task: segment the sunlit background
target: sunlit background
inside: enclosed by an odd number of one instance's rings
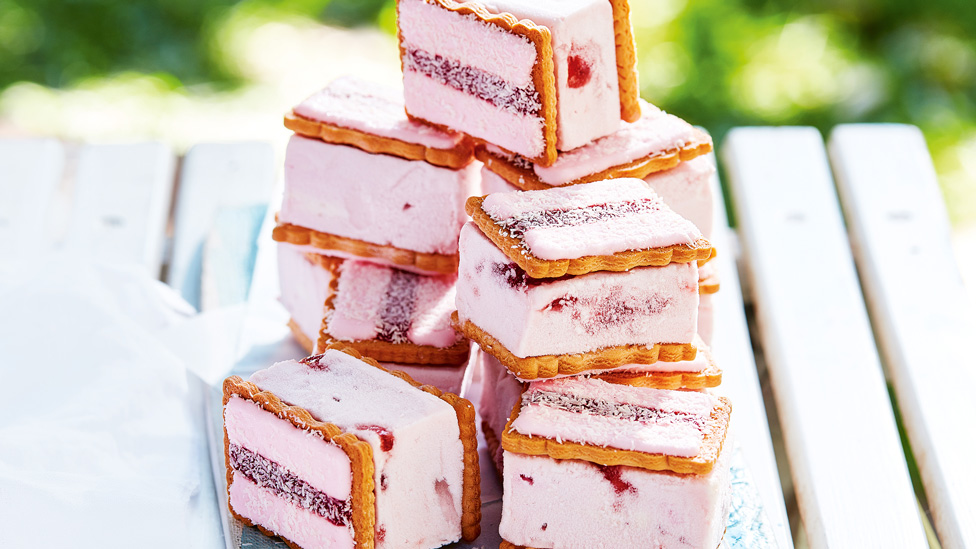
[[[259,139],[282,145],[287,134],[279,118],[285,110],[334,77],[349,72],[396,84],[400,78],[395,40],[393,0],[170,0],[164,2],[100,0],[0,0],[0,136],[51,135],[78,142],[159,138],[180,150],[204,140]],[[711,131],[719,144],[729,127],[760,124],[814,125],[826,134],[834,125],[846,122],[904,122],[920,126],[927,137],[957,237],[976,246],[976,1],[963,0],[632,0],[632,21],[636,31],[643,97]]]
[[[3,135],[44,134],[87,140],[154,136],[184,147],[198,140],[228,137],[272,139],[282,133],[277,115],[335,75],[350,71],[371,73],[377,79],[396,81],[398,63],[393,39],[394,9],[392,0],[170,0],[163,2],[96,0],[0,0],[0,131]],[[933,152],[953,221],[957,224],[976,219],[976,3],[967,0],[799,0],[648,0],[632,2],[644,98],[709,129],[719,139],[732,126],[754,124],[809,124],[826,131],[838,123],[857,121],[909,122],[923,128]]]

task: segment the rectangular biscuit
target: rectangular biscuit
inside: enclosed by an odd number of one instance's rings
[[[693,224],[673,212],[641,179],[615,179],[586,184],[535,191],[500,193],[467,199],[466,210],[484,234],[512,261],[533,278],[554,278],[566,275],[579,275],[601,270],[623,271],[642,266],[663,266],[673,263],[706,262],[715,251]]]
[[[502,436],[505,451],[529,455],[544,455],[557,459],[582,459],[606,465],[624,465],[656,471],[668,471],[680,474],[706,474],[711,471],[721,451],[728,428],[731,405],[728,399],[701,392],[662,390],[616,384],[593,378],[565,378],[531,383],[522,396],[521,404],[515,408]]]
[[[351,76],[345,76],[334,81],[299,104],[285,116],[284,125],[299,134],[334,144],[353,146],[369,153],[394,155],[408,160],[421,160],[437,166],[453,169],[463,168],[473,160],[473,146],[470,140],[458,132],[444,131],[409,120],[404,112],[403,97],[401,91]]]

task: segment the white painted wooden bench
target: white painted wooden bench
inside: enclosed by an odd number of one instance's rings
[[[973,313],[962,308],[964,290],[953,261],[945,212],[925,145],[916,129],[902,126],[842,126],[831,135],[829,158],[820,133],[806,128],[734,130],[719,149],[739,231],[729,230],[725,210],[717,207],[716,237],[722,289],[716,296],[714,354],[726,371],[722,390],[734,400],[734,432],[759,493],[778,546],[829,547],[926,547],[926,528],[930,518],[944,548],[976,547],[976,472],[972,465],[976,401],[970,395],[976,365],[963,344],[974,335]],[[245,301],[258,238],[269,250],[267,226],[258,228],[278,171],[270,145],[258,143],[200,144],[181,158],[159,143],[74,146],[43,140],[0,140],[0,258],[59,248],[109,261],[138,265],[175,288],[201,310]],[[913,486],[889,395],[889,382],[919,466],[923,486]],[[268,297],[274,264],[265,252],[253,271],[256,308]],[[259,356],[266,326],[245,324],[242,339]],[[214,219],[239,215],[238,232],[214,231]],[[778,412],[770,425],[766,410]]]

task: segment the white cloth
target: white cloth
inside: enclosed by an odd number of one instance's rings
[[[29,262],[0,261],[0,371],[4,395],[0,400],[0,547],[221,547],[222,543],[202,413],[204,386],[158,336],[185,323],[196,312],[165,285],[148,277],[140,270],[89,264],[83,258],[62,256]],[[180,345],[171,335],[168,345]]]

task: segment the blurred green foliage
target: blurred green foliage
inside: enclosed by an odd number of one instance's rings
[[[758,124],[800,124],[816,126],[825,132],[838,123],[862,121],[906,122],[922,126],[940,165],[958,169],[966,162],[939,155],[966,139],[976,140],[976,0],[640,0],[631,0],[632,18],[637,36],[643,96],[656,104],[709,129],[719,140],[731,126]],[[392,33],[394,0],[0,0],[0,90],[17,81],[31,81],[54,87],[66,87],[87,78],[132,71],[158,75],[174,89],[204,83],[213,88],[233,87],[245,83],[215,45],[222,24],[235,9],[287,16],[300,15],[341,26],[376,25]]]

